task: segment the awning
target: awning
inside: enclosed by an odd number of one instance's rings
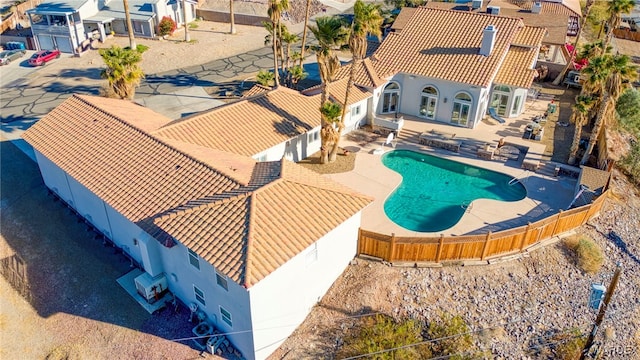
[[[95,15],[90,17],[83,19],[83,22],[94,23],[102,24],[111,22],[111,21],[115,20],[115,18],[111,16],[105,16]]]

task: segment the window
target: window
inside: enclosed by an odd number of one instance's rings
[[[306,255],[306,262],[308,266],[316,261],[317,261],[318,257],[317,243],[314,243],[311,248],[309,252]]]
[[[359,106],[352,107],[351,110],[351,116],[354,117],[360,114],[361,110],[361,105],[357,105]]]
[[[205,299],[204,292],[197,287],[198,286],[193,285],[194,294],[197,301],[201,303],[202,305],[206,305]]]
[[[220,307],[220,312],[222,320],[226,323],[231,327],[232,327],[232,316],[230,312],[225,309],[221,306]]]
[[[511,113],[513,115],[518,115],[518,113],[520,109],[520,105],[522,96],[516,96],[514,99],[514,101]]]
[[[399,96],[400,92],[400,88],[398,84],[393,82],[386,86],[383,92],[383,97],[382,112],[383,114],[388,113],[394,113],[398,111]]]
[[[490,107],[496,109],[497,114],[503,116],[507,116],[507,107],[509,102],[511,89],[507,86],[502,85],[498,85],[494,87],[492,96],[490,104]]]
[[[308,135],[308,142],[310,143],[314,143],[312,142],[318,141],[319,137],[319,132],[317,131],[312,131],[314,132],[310,132],[306,135]]]
[[[216,273],[216,280],[217,284],[223,288],[228,291],[228,286],[226,278],[222,275],[218,273]]]
[[[422,90],[422,94],[419,113],[420,115],[429,119],[434,119],[435,115],[436,106],[438,98],[438,93],[436,89],[431,86],[427,86]]]
[[[186,249],[188,250],[189,261],[192,266],[199,270],[200,269],[199,264],[199,258],[197,254],[198,253],[196,253],[190,249]]]
[[[470,95],[466,93],[459,93],[455,96],[454,100],[451,123],[462,125],[467,125],[469,116],[471,103],[472,99]]]

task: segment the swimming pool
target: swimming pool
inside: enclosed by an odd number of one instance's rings
[[[396,150],[383,155],[382,161],[385,166],[401,174],[403,178],[402,183],[384,202],[384,211],[393,222],[406,229],[422,232],[434,232],[447,229],[455,225],[461,218],[472,201],[481,198],[505,201],[515,201],[523,199],[526,195],[526,190],[520,182],[509,183],[512,177],[501,173],[425,154],[407,150]]]

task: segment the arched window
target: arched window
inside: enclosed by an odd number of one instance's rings
[[[504,85],[496,85],[493,89],[491,100],[489,106],[495,109],[498,115],[504,116],[508,115],[507,112],[510,96],[511,91],[509,87]]]
[[[438,92],[436,88],[432,86],[426,86],[422,91],[421,99],[419,111],[420,115],[429,119],[435,119],[436,107],[438,100]]]
[[[390,82],[384,89],[383,94],[382,105],[382,109],[381,113],[385,114],[388,113],[396,113],[398,110],[400,87],[398,83]]]
[[[461,92],[455,95],[453,106],[452,117],[451,121],[452,123],[466,126],[468,122],[471,107],[472,103],[472,98],[469,94],[464,92]]]

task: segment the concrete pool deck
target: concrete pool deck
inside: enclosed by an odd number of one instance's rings
[[[385,215],[383,206],[386,199],[402,181],[401,175],[383,165],[380,156],[373,154],[374,150],[382,148],[385,152],[394,150],[390,145],[383,145],[384,139],[367,143],[357,142],[346,138],[342,140],[341,146],[357,153],[354,170],[349,172],[327,175],[333,179],[374,198],[374,202],[364,210],[361,227],[366,230],[400,236],[422,236],[455,235],[494,232],[524,225],[549,216],[567,208],[573,199],[577,179],[566,176],[556,176],[543,170],[545,163],[537,173],[522,168],[522,156],[517,160],[487,160],[479,159],[473,150],[485,143],[496,144],[501,137],[509,144],[522,148],[526,147],[529,154],[544,154],[545,146],[536,141],[522,139],[511,134],[522,134],[523,127],[527,122],[519,118],[502,125],[479,124],[474,130],[405,117],[405,123],[394,149],[405,149],[421,152],[503,173],[521,180],[527,191],[525,199],[514,202],[480,199],[474,201],[458,223],[451,228],[435,233],[418,232],[405,229],[394,223]],[[418,141],[420,133],[432,129],[456,134],[456,140],[463,140],[463,150],[459,153],[422,145]]]

